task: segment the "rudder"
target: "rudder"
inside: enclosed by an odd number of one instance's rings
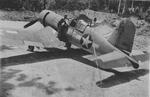
[[[111,43],[119,49],[123,51],[126,50],[124,51],[131,52],[132,50],[134,39],[136,29],[134,24],[133,23],[130,19],[124,19],[126,20],[121,21],[118,27],[117,31],[116,31],[113,33],[112,34],[108,40],[110,43]]]

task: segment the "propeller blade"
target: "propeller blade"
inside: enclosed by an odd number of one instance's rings
[[[26,28],[36,23],[39,19],[36,19],[28,23],[23,27]]]

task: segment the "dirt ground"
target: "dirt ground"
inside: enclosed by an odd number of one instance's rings
[[[116,70],[123,72],[119,75],[117,75],[95,68],[95,64],[87,61],[81,56],[88,56],[89,54],[78,48],[74,48],[69,51],[65,51],[62,47],[62,49],[51,48],[49,51],[41,50],[36,50],[39,52],[30,52],[26,51],[27,47],[20,45],[16,46],[12,46],[1,43],[0,46],[1,47],[0,52],[1,63],[0,88],[0,97],[149,97],[149,60],[143,62],[138,70],[136,70],[131,67],[117,68]],[[137,26],[137,30],[133,49],[149,50],[150,36],[150,27],[148,23],[144,22],[144,26],[140,20],[139,22],[136,18],[131,18],[136,25]],[[95,17],[96,15],[100,20],[108,17],[106,13],[96,13]],[[0,17],[6,16],[8,14],[0,11],[0,12]],[[87,10],[86,15],[88,12],[89,17],[93,15],[93,12]],[[13,25],[14,21],[9,21],[7,25]],[[18,26],[25,24],[18,22]],[[73,12],[76,14],[79,12]]]

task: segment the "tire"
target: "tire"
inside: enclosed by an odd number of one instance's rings
[[[71,49],[71,43],[67,42],[66,45],[67,49]]]
[[[28,50],[26,51],[30,51],[33,52],[34,50],[34,46],[28,46]]]

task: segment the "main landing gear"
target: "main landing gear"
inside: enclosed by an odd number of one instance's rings
[[[67,49],[67,50],[71,49],[71,43],[70,42],[66,42],[65,45],[65,46]]]
[[[27,51],[33,52],[34,50],[34,46],[30,46],[29,44]]]

